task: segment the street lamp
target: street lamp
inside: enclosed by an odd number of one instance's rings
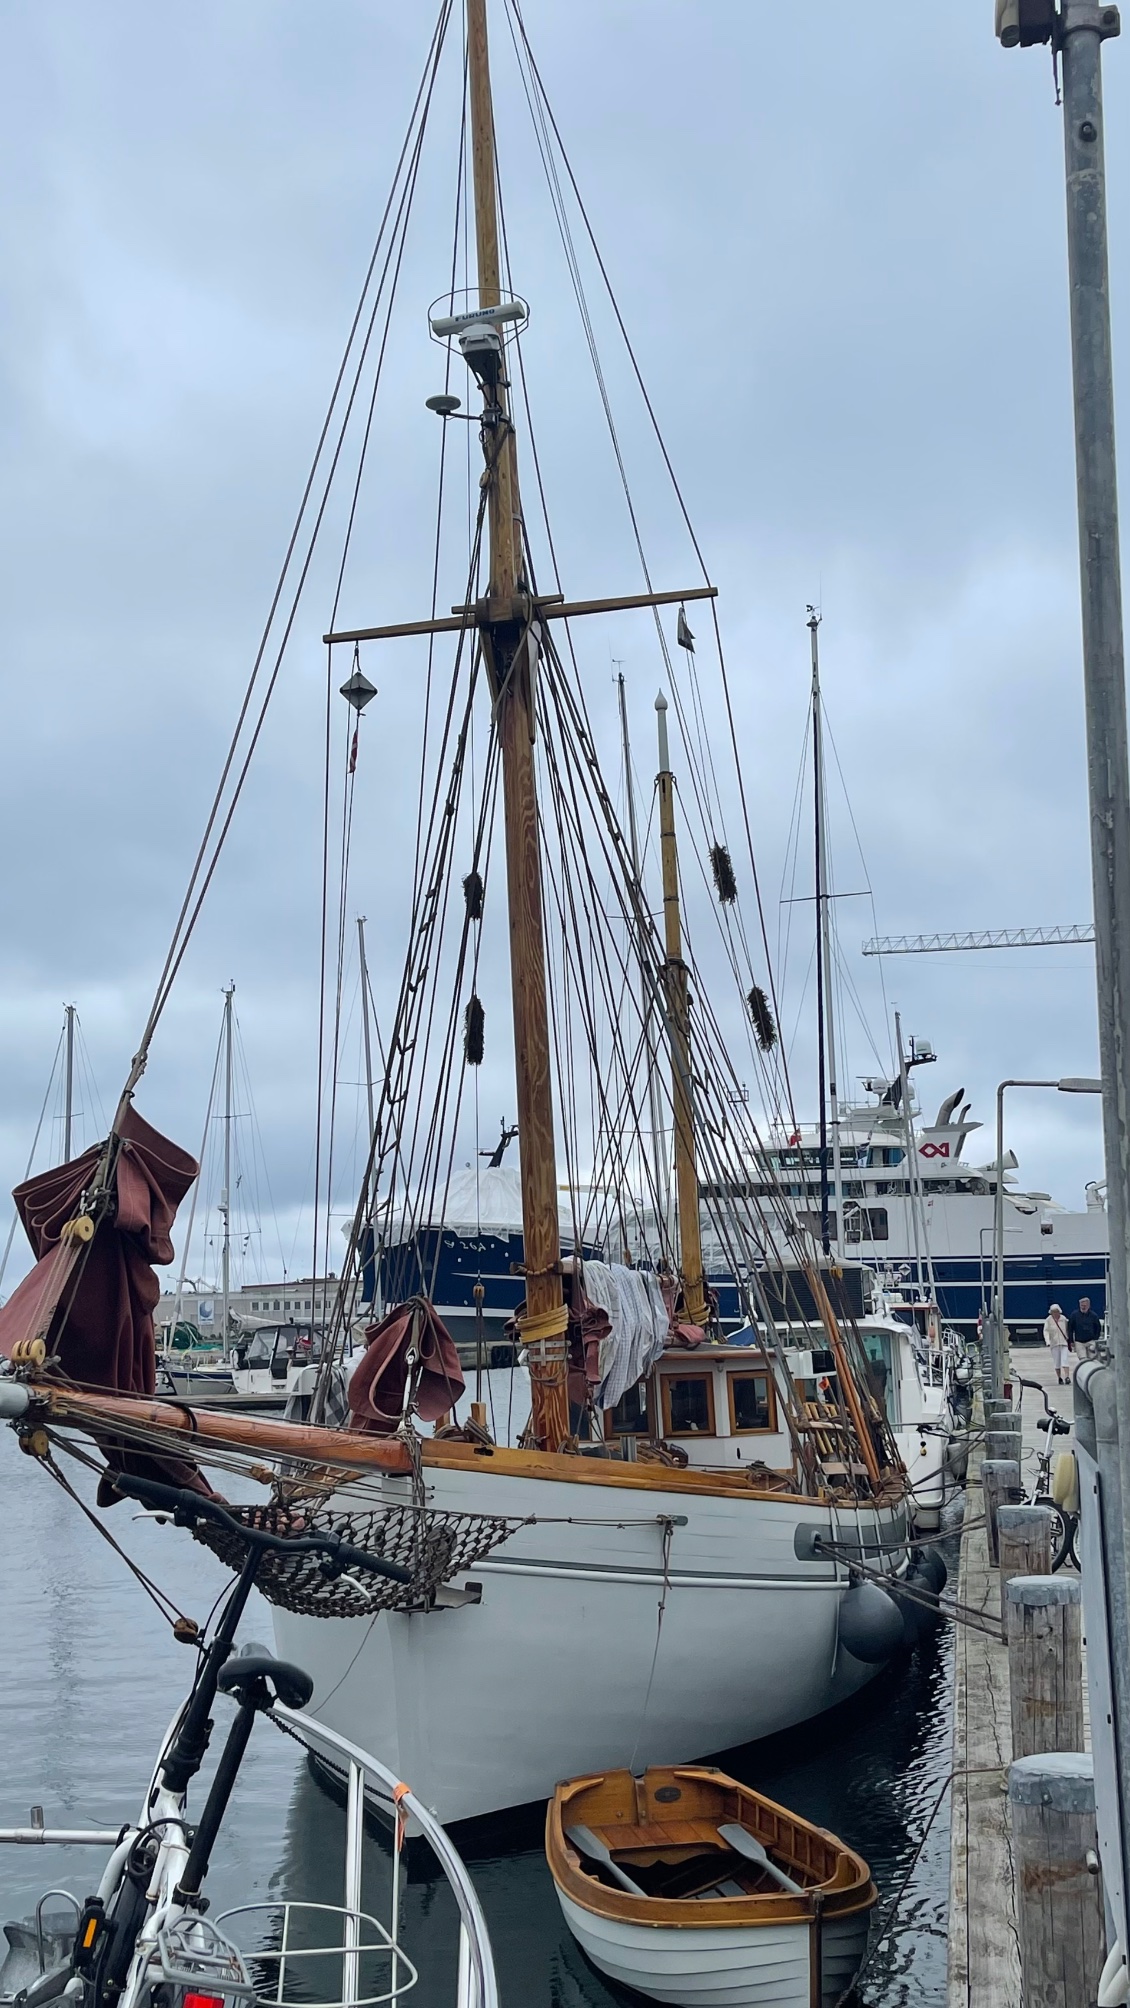
[[[992,1310],[988,1326],[989,1346],[989,1387],[993,1397],[999,1399],[1003,1390],[1004,1296],[1004,1193],[1003,1189],[1004,1127],[1004,1096],[1006,1088],[1015,1087],[1048,1089],[1071,1094],[1102,1094],[1102,1081],[1086,1077],[1063,1077],[1056,1080],[1030,1080],[1008,1079],[999,1083],[996,1094],[996,1177],[994,1197],[994,1246]]]

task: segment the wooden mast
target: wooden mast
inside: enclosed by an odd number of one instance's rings
[[[555,1452],[570,1434],[566,1373],[566,1316],[562,1290],[539,833],[533,747],[535,732],[533,680],[538,648],[523,554],[516,444],[502,370],[496,383],[482,381],[490,571],[487,601],[477,612],[500,745],[505,824],[517,1101],[527,1305],[523,1328],[531,1369],[533,1433],[539,1446]],[[501,300],[494,130],[485,0],[467,0],[468,60],[479,298],[484,315]]]
[[[688,978],[682,947],[677,846],[674,815],[674,778],[670,769],[665,698],[661,692],[656,701],[660,768],[658,779],[665,946],[664,979],[671,1046],[675,1171],[679,1237],[685,1311],[691,1323],[705,1324],[708,1311],[703,1269],[698,1182],[691,1089]]]

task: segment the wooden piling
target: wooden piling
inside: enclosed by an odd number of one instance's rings
[[[997,1525],[997,1515],[1000,1505],[1021,1503],[1020,1464],[1016,1459],[998,1460],[985,1460],[980,1467],[985,1506],[986,1529],[990,1564],[995,1567],[999,1560]]]
[[[985,1456],[987,1461],[1015,1460],[1019,1464],[1022,1453],[1022,1433],[1019,1426],[987,1429],[985,1440]]]
[[[999,1505],[997,1516],[1002,1643],[1008,1643],[1008,1615],[1006,1593],[1008,1582],[1016,1577],[1047,1577],[1051,1575],[1051,1548],[1053,1516],[1049,1508],[1042,1505]]]
[[[1013,1757],[1019,1759],[1050,1753],[1079,1751],[1084,1744],[1081,1614],[1081,1586],[1077,1576],[1013,1576],[1006,1589],[1009,1676]]]
[[[1099,1879],[1089,1868],[1088,1855],[1094,1858],[1097,1844],[1092,1760],[1089,1754],[1058,1752],[1025,1757],[1013,1762],[1009,1772],[1009,1798],[1016,1876],[1016,1903],[1024,2008],[1088,2008],[1095,2000],[1104,1958],[1104,1930]]]

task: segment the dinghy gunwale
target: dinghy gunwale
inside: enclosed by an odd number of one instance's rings
[[[738,1930],[789,1924],[812,1926],[818,1914],[827,1922],[871,1910],[878,1898],[866,1861],[837,1837],[712,1766],[650,1766],[638,1781],[627,1769],[595,1772],[559,1783],[547,1807],[545,1847],[548,1865],[558,1891],[586,1911],[622,1923],[677,1930],[726,1928]],[[599,1792],[620,1791],[625,1812],[638,1810],[641,1789],[648,1799],[659,1789],[681,1789],[688,1784],[717,1799],[718,1824],[732,1818],[763,1841],[762,1825],[772,1826],[775,1844],[781,1831],[805,1834],[835,1858],[833,1872],[796,1894],[784,1890],[707,1898],[670,1898],[631,1894],[608,1886],[587,1873],[566,1836],[566,1826],[587,1824],[631,1866],[629,1856],[646,1854],[652,1846],[677,1854],[685,1844],[660,1840],[617,1849],[614,1832],[617,1821],[590,1809]],[[789,1872],[811,1867],[775,1846]],[[647,1823],[631,1821],[631,1832]]]

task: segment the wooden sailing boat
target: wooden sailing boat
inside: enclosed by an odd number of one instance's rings
[[[466,0],[466,40],[478,285],[470,311],[432,318],[433,333],[458,343],[481,389],[482,489],[489,567],[485,593],[441,619],[331,633],[330,646],[450,631],[481,649],[501,774],[526,1298],[516,1324],[530,1373],[532,1412],[522,1447],[503,1448],[477,1429],[428,1437],[416,1430],[428,1306],[406,1310],[401,1407],[384,1434],[241,1420],[35,1379],[72,1307],[88,1246],[111,1229],[114,1184],[138,1152],[162,1155],[129,1106],[147,1048],[143,1040],[109,1144],[80,1191],[9,1336],[36,1392],[24,1435],[69,1425],[165,1456],[191,1439],[197,1458],[277,1464],[273,1512],[324,1516],[349,1527],[353,1543],[411,1560],[415,1575],[407,1591],[266,1572],[280,1652],[314,1676],[313,1721],[375,1749],[449,1822],[546,1796],[558,1779],[586,1768],[681,1760],[779,1730],[847,1697],[875,1670],[839,1642],[840,1611],[865,1574],[888,1580],[906,1566],[906,1479],[851,1340],[783,1199],[772,1220],[736,1199],[725,1216],[777,1420],[753,1462],[682,1468],[656,1417],[642,1455],[631,1457],[612,1419],[570,1401],[570,1315],[561,1250],[542,821],[536,764],[539,689],[561,676],[550,637],[553,624],[611,607],[655,606],[714,596],[711,586],[576,603],[535,590],[522,531],[517,434],[506,370],[506,327],[524,310],[502,294],[486,0]],[[679,1234],[676,1321],[695,1344],[710,1322],[700,1239],[697,1111],[707,1090],[682,933],[671,758],[663,731],[659,781],[665,929],[649,976],[666,1031]],[[797,1365],[764,1287],[769,1262],[787,1292],[786,1245],[826,1335],[825,1397],[812,1404],[798,1391]],[[365,1232],[377,1217],[382,1141],[404,1103],[413,1036],[393,1028],[351,1258],[356,1279]],[[608,802],[596,792],[607,854],[623,872],[626,907],[649,940],[650,915]],[[430,885],[401,991],[413,1008],[431,958],[440,893]],[[569,725],[587,758],[584,712],[573,711]],[[189,1172],[177,1163],[170,1184],[173,1203]]]

